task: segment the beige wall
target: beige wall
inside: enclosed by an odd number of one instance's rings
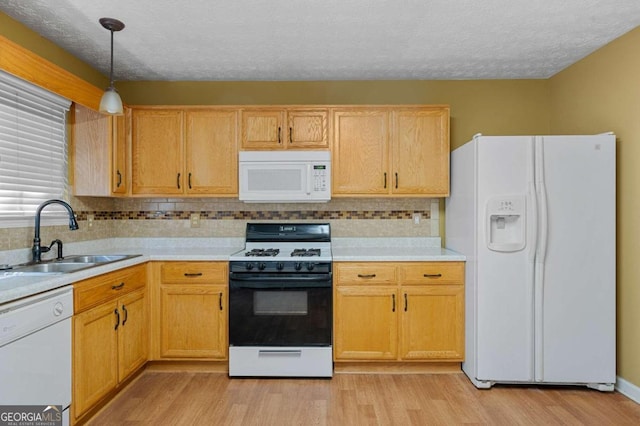
[[[640,28],[637,28],[550,79],[551,132],[563,134],[595,133],[613,131],[617,136],[618,145],[617,202],[617,229],[618,375],[640,387],[640,262],[638,258],[640,251],[640,171],[637,164],[640,157],[640,56],[638,49],[640,45]]]

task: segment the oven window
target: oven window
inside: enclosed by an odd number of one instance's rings
[[[254,315],[308,315],[308,296],[306,291],[280,291],[276,292],[270,291],[255,291],[253,295],[254,299],[253,310],[254,308]]]

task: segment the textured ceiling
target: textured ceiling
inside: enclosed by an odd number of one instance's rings
[[[115,34],[115,80],[134,80],[346,80],[547,78],[623,34],[640,25],[640,0],[239,0],[54,0],[0,0],[0,10],[108,75],[109,69],[109,33],[97,22],[100,17],[118,18],[127,28]]]

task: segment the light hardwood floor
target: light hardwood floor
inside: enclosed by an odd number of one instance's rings
[[[221,373],[146,371],[91,420],[90,425],[365,425],[437,425],[460,424],[523,425],[640,425],[640,405],[618,393],[604,393],[580,387],[540,387],[496,386],[490,390],[477,390],[463,374],[397,375],[338,374],[331,379],[231,379]]]

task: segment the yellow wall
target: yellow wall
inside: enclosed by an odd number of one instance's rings
[[[84,62],[78,59],[66,51],[41,36],[30,30],[22,24],[14,20],[4,13],[0,11],[0,34],[17,44],[20,45],[43,58],[61,67],[92,84],[98,87],[107,87],[109,82],[108,78]],[[105,55],[109,55],[109,40],[105,36]]]
[[[637,163],[640,158],[640,55],[637,50],[640,45],[640,28],[637,28],[563,71],[550,79],[551,132],[563,134],[595,133],[613,131],[617,136],[618,145],[617,194],[617,231],[618,375],[640,387],[640,262],[638,258],[640,254],[640,170]]]

